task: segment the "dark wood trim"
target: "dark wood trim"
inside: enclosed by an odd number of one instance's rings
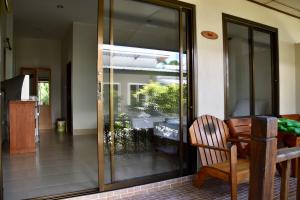
[[[139,0],[140,1],[149,3],[154,4],[161,6],[166,7],[177,9],[181,8],[190,9],[194,9],[196,6],[193,4],[187,3],[182,1],[176,0]],[[136,0],[134,0],[136,1],[138,0]]]
[[[253,51],[253,31],[256,30],[270,34],[271,38],[271,45],[272,54],[271,58],[272,72],[272,115],[277,116],[279,113],[279,91],[280,93],[279,86],[279,58],[278,35],[278,29],[273,27],[252,21],[234,16],[223,13],[222,12],[223,34],[223,53],[224,59],[223,57],[224,64],[223,62],[224,68],[224,99],[225,97],[224,110],[225,118],[227,118],[229,113],[227,109],[228,105],[229,93],[229,82],[228,78],[229,72],[229,62],[228,58],[229,52],[228,36],[227,23],[231,23],[248,27],[249,31],[249,54],[250,80],[250,100],[251,98],[250,105],[250,116],[255,115],[255,107],[254,103],[255,97],[255,89],[253,85],[254,76]]]
[[[4,107],[2,107],[4,102],[1,101],[4,99],[2,96],[3,95],[0,90],[0,123],[1,121],[0,130],[0,199],[2,200],[3,198],[4,189],[3,184],[3,162],[2,157],[3,159],[2,146],[2,132],[3,128],[2,117],[2,111],[3,113],[2,108]]]
[[[180,108],[179,113],[179,118],[180,116],[179,123],[179,133],[180,131],[179,139],[180,143],[179,144],[179,151],[180,167],[180,171],[182,171],[184,159],[183,156],[183,147],[184,149],[183,142],[183,128],[184,112],[183,105],[184,100],[183,93],[183,72],[182,67],[183,69],[182,62],[182,57],[184,53],[183,46],[183,18],[183,12],[181,7],[179,10],[179,33],[179,77],[179,96],[180,100],[179,107]]]
[[[102,94],[103,88],[103,54],[104,32],[104,0],[98,0],[98,20],[97,33],[98,31],[97,40],[98,51],[97,60],[97,82],[99,89],[98,87],[97,102],[97,147],[98,153],[97,157],[98,161],[98,183],[99,191],[104,191],[104,187],[105,181],[104,183],[105,176],[104,178],[105,172],[105,165],[104,160],[105,162],[104,156],[100,156],[105,154],[104,153],[104,136],[103,132],[104,128],[104,116],[99,113],[103,113],[103,92]]]
[[[228,105],[229,93],[229,82],[228,78],[229,72],[229,58],[228,60],[229,51],[228,36],[227,24],[225,21],[224,17],[222,18],[223,36],[223,68],[224,86],[224,114],[225,118],[227,117],[227,113],[229,112],[227,109]]]
[[[248,1],[259,5],[270,9],[281,13],[284,14],[285,14],[292,17],[299,19],[300,19],[300,17],[296,15],[294,15],[284,11],[278,9],[267,5],[253,0],[246,0]]]
[[[275,57],[273,60],[275,63],[273,64],[274,68],[274,79],[275,83],[274,92],[274,96],[275,100],[274,105],[274,114],[279,115],[280,113],[280,88],[279,71],[279,48],[278,31],[273,33],[273,40],[272,44],[274,45],[272,49],[273,49],[272,55]]]
[[[272,32],[278,32],[278,29],[274,27],[270,26],[264,24],[249,20],[232,15],[226,14],[227,13],[222,13],[223,21],[230,22],[237,24],[253,27],[259,28],[265,30]]]
[[[197,116],[196,113],[196,105],[195,107],[196,95],[200,91],[196,91],[197,79],[197,74],[195,73],[195,69],[197,69],[197,58],[198,58],[196,45],[197,47],[196,34],[196,9],[194,6],[192,9],[188,10],[189,15],[187,15],[186,23],[187,25],[187,30],[192,34],[187,34],[187,63],[189,63],[188,74],[188,83],[190,87],[189,86],[188,97],[189,97],[188,102],[187,114],[190,120],[188,125],[187,123],[187,127],[190,127]],[[188,166],[189,172],[190,174],[194,174],[197,170],[197,159],[195,159],[197,156],[197,148],[194,147],[190,145],[188,147]],[[190,139],[188,136],[188,141],[190,141]]]
[[[277,137],[276,139],[277,131],[277,118],[273,117],[256,117],[252,119],[251,147],[250,156],[251,154],[250,163],[249,199],[262,200],[266,200],[273,199],[274,195],[273,194],[274,178],[276,170],[277,150]]]
[[[62,194],[54,195],[45,196],[34,198],[30,198],[27,200],[57,200],[62,199],[75,197],[79,196],[95,194],[99,193],[99,188],[93,188],[95,189],[91,189],[79,191]]]
[[[67,113],[66,111],[67,129],[67,133],[71,135],[73,135],[73,109],[72,92],[72,80],[73,82],[72,75],[73,68],[72,66],[72,62],[68,62],[67,64],[66,71],[66,90],[66,104]]]
[[[113,55],[111,51],[109,53],[109,67],[110,65],[109,72],[109,122],[109,130],[111,134],[110,155],[110,171],[111,183],[115,182],[115,148],[114,150],[115,139],[114,122],[115,118],[114,113],[115,115],[114,106],[114,71],[113,58],[112,60]],[[110,3],[109,8],[109,42],[110,46],[114,46],[114,0],[110,0],[109,3]],[[104,113],[99,113],[102,114]],[[104,161],[105,163],[105,158]]]
[[[254,48],[253,31],[253,27],[248,27],[248,36],[249,54],[249,80],[250,92],[249,96],[250,102],[249,101],[250,105],[249,105],[250,107],[249,109],[250,113],[250,117],[251,116],[255,115],[255,97],[254,76],[255,72],[254,65]]]

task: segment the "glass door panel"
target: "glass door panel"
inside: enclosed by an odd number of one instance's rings
[[[108,0],[104,2],[104,16],[103,73],[103,101],[104,128],[103,132],[104,160],[104,184],[113,184],[121,181],[160,174],[175,173],[179,174],[183,166],[187,169],[187,164],[183,165],[183,149],[188,145],[187,134],[189,95],[189,79],[187,59],[188,48],[187,41],[187,18],[185,14],[181,16],[182,11],[148,3],[130,0]]]

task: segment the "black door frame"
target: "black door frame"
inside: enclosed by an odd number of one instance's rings
[[[272,115],[277,116],[279,115],[280,105],[279,92],[280,94],[279,87],[279,58],[278,35],[278,29],[273,27],[252,21],[248,20],[238,17],[222,13],[223,33],[223,42],[224,76],[224,95],[225,103],[224,110],[225,118],[227,118],[229,114],[227,109],[229,100],[229,82],[228,78],[229,72],[229,58],[228,60],[229,52],[229,45],[227,40],[228,36],[227,23],[231,23],[241,25],[247,27],[249,31],[248,36],[249,34],[249,49],[250,57],[249,55],[250,73],[250,83],[251,81],[249,92],[250,90],[250,112],[252,117],[255,113],[254,110],[255,106],[254,103],[255,95],[254,97],[255,92],[255,88],[253,86],[253,70],[254,66],[253,61],[253,31],[256,30],[270,34],[271,38],[271,49],[272,81]]]
[[[69,134],[73,134],[73,117],[72,100],[72,62],[68,62],[66,70],[66,90],[67,88],[66,95],[67,112],[66,117],[67,115],[67,131]]]

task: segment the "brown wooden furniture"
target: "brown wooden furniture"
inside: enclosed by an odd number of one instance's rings
[[[253,119],[252,128],[251,154],[250,171],[250,178],[249,199],[262,200],[266,200],[273,199],[273,192],[275,169],[275,163],[281,163],[282,167],[281,185],[280,198],[282,200],[287,200],[289,191],[289,179],[291,160],[295,159],[299,160],[300,154],[300,147],[284,148],[277,150],[277,143],[276,139],[277,131],[277,118],[269,117],[258,117]],[[297,200],[300,200],[300,177],[298,173],[297,182]]]
[[[9,101],[9,113],[10,147],[10,154],[22,153],[35,152],[35,101]]]
[[[242,139],[250,140],[249,139],[251,136],[251,125],[252,119],[249,117],[246,117],[242,118],[233,118],[225,121],[228,126],[231,139],[232,138],[239,139],[243,140]],[[238,157],[244,158],[248,158],[250,154],[250,146],[249,142],[238,142],[236,143],[237,147]]]
[[[285,118],[293,120],[300,121],[300,115],[298,114],[287,114],[279,116],[282,118]]]
[[[278,135],[281,135],[283,141],[285,145],[285,146],[290,147],[296,147],[300,146],[300,137],[295,135],[296,134],[290,133],[292,134],[287,133],[283,133],[279,132]],[[298,172],[297,170],[299,165],[297,160],[295,158],[292,162],[291,171],[291,176],[296,177]],[[279,117],[284,118],[285,118],[293,120],[300,121],[300,115],[298,114],[286,114]]]
[[[228,125],[230,136],[231,138],[235,138],[241,141],[236,143],[237,147],[238,155],[238,157],[244,158],[248,158],[250,155],[250,145],[249,140],[251,137],[252,118],[250,117],[244,117],[242,118],[233,118],[226,120],[226,124]],[[281,136],[280,132],[278,132],[277,137],[277,148],[283,148],[285,147],[284,143],[284,139]],[[244,143],[243,140],[247,140]]]
[[[289,180],[291,168],[291,160],[295,160],[296,159],[299,163],[300,155],[300,147],[292,147],[294,148],[289,148],[279,149],[277,152],[277,158],[276,162],[278,163],[282,163],[281,189],[280,194],[280,199],[282,200],[286,200],[288,199],[289,187]],[[298,172],[297,179],[297,200],[300,200],[300,175]]]
[[[277,147],[277,137],[276,139],[277,131],[277,118],[271,117],[256,117],[252,119],[251,147],[250,166],[250,178],[249,199],[262,200],[268,200],[272,199],[273,193],[273,189],[275,172]]]
[[[48,130],[53,128],[52,125],[52,114],[51,89],[51,70],[50,68],[38,67],[32,68],[22,67],[21,70],[21,74],[26,75],[30,75],[30,95],[35,96],[39,96],[39,87],[38,87],[40,82],[48,82],[49,84],[49,105],[46,105],[40,104],[39,127],[40,130]]]
[[[198,147],[201,162],[202,166],[194,182],[195,186],[200,187],[208,176],[214,177],[225,181],[229,182],[231,186],[231,200],[237,200],[237,184],[249,181],[249,164],[248,160],[244,159],[237,159],[237,148],[235,144],[228,148],[227,144],[229,141],[229,133],[227,125],[221,120],[209,115],[204,115],[195,120],[189,130],[190,137],[192,145]]]

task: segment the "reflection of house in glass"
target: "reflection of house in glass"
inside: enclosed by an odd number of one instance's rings
[[[115,125],[125,124],[125,122],[118,124],[122,120],[120,116],[126,115],[126,123],[129,122],[129,127],[121,127],[124,128],[130,128],[131,131],[136,131],[147,132],[150,137],[159,137],[178,142],[179,138],[178,130],[179,124],[179,103],[180,92],[179,79],[180,75],[179,58],[179,53],[168,51],[129,47],[104,45],[103,47],[104,73],[104,100],[105,124],[109,125],[109,78],[110,68],[113,72],[113,78],[112,82],[113,86],[113,98]],[[182,64],[183,73],[186,73],[186,64],[184,61]],[[182,83],[186,83],[185,79]]]

